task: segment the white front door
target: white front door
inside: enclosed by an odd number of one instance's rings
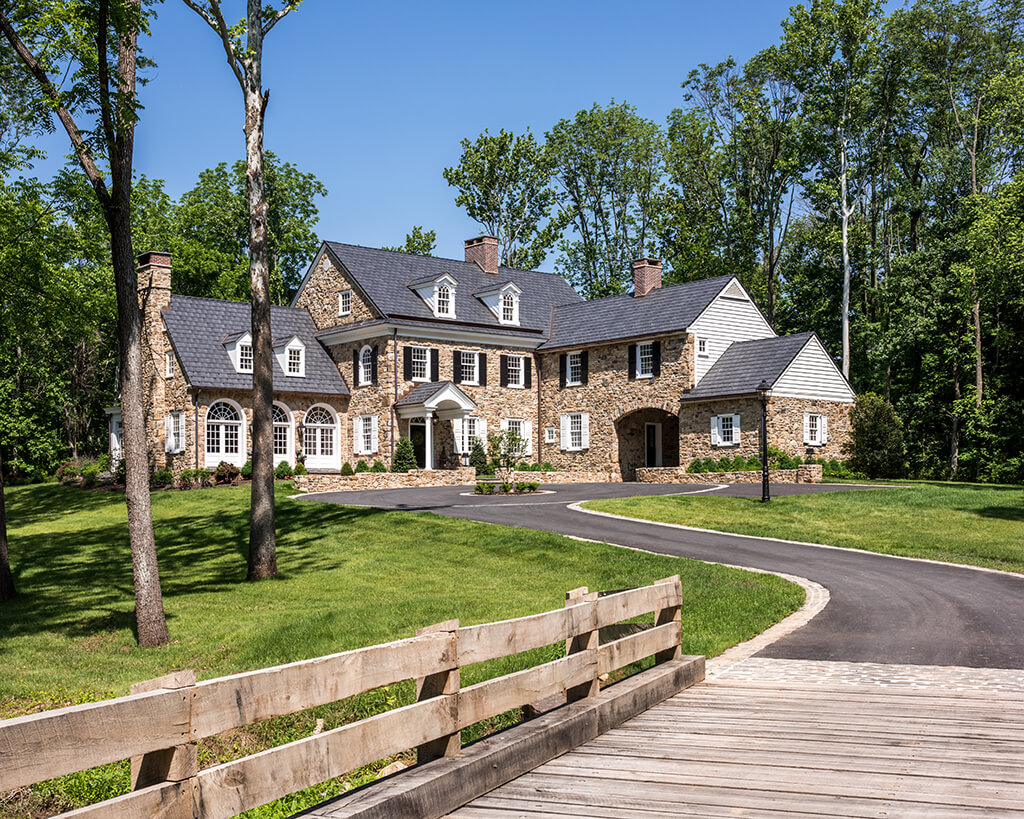
[[[336,419],[325,407],[313,407],[306,414],[303,433],[303,442],[306,459],[304,464],[307,469],[317,469],[336,470],[340,469],[339,439]]]

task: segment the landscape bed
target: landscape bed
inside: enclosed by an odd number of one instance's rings
[[[162,649],[139,650],[132,634],[132,585],[123,495],[47,484],[8,490],[11,557],[21,597],[0,608],[0,647],[6,668],[0,686],[0,718],[128,693],[128,686],[181,668],[194,668],[201,680],[412,636],[416,628],[455,617],[465,624],[502,620],[560,606],[567,588],[617,589],[643,585],[673,574],[683,575],[682,652],[712,656],[761,631],[801,605],[804,590],[775,577],[567,539],[561,536],[440,517],[288,500],[291,484],[277,486],[279,579],[245,584],[249,487],[153,494],[154,523],[171,644]],[[412,700],[414,687],[408,682],[203,740],[199,765],[206,767],[311,734],[319,723],[324,731]],[[128,790],[128,763],[115,763],[0,796],[0,817],[47,816]],[[284,816],[376,777],[388,760],[251,812],[252,817]],[[463,686],[555,658],[565,649],[558,644],[467,669]],[[462,740],[508,723],[498,718]]]

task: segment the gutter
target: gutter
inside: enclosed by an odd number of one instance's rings
[[[396,417],[396,404],[398,400],[398,350],[397,346],[398,328],[394,326],[392,335],[393,351],[394,396],[391,409],[390,456],[393,463],[395,447]]]

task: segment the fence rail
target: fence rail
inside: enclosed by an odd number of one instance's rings
[[[0,792],[131,757],[133,792],[69,813],[65,817],[159,816],[168,819],[229,817],[414,747],[420,762],[459,754],[461,730],[480,721],[563,691],[569,702],[598,694],[600,677],[651,655],[659,663],[680,657],[681,582],[677,575],[644,587],[603,594],[577,588],[566,595],[565,608],[516,619],[464,627],[455,620],[424,628],[408,639],[201,682],[188,670],[132,686],[129,696],[0,721]],[[231,729],[333,702],[407,679],[416,679],[418,702],[204,770],[198,770],[196,741]],[[566,657],[461,688],[461,667],[561,642],[566,642]],[[620,638],[601,642],[602,629],[653,612],[654,624]]]

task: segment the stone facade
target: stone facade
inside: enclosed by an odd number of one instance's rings
[[[637,468],[635,480],[642,483],[712,484],[761,483],[762,473],[758,471],[688,473],[681,467],[674,468]],[[769,479],[771,483],[820,483],[822,479],[823,467],[817,464],[807,464],[794,469],[778,470],[769,470]]]
[[[310,314],[318,330],[362,322],[380,318],[370,305],[362,292],[332,261],[326,251],[319,258],[294,306],[306,309]],[[338,294],[343,291],[350,291],[350,313],[346,316],[339,315],[339,298]]]
[[[325,492],[424,487],[471,485],[475,483],[475,471],[470,466],[451,470],[412,470],[407,473],[376,473],[370,472],[347,476],[332,474],[314,474],[295,476],[295,489],[306,492]]]

